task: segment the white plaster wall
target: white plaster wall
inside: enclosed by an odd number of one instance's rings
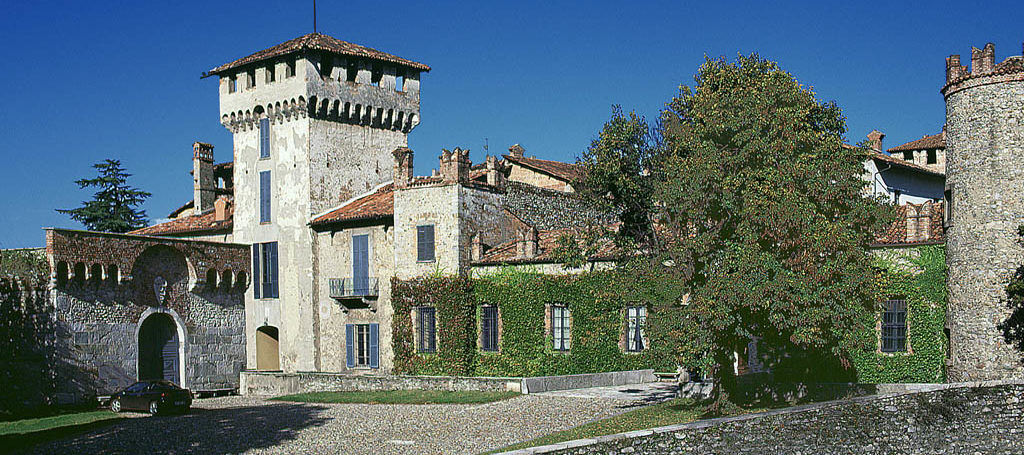
[[[311,214],[325,211],[392,179],[393,157],[390,153],[397,148],[407,146],[407,136],[404,132],[321,120],[312,120],[310,134]]]

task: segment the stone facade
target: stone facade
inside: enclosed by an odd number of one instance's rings
[[[248,286],[250,274],[248,248],[243,245],[78,231],[48,229],[46,254],[52,273],[50,295],[57,327],[55,345],[67,351],[62,355],[79,368],[57,372],[67,376],[59,380],[58,401],[77,401],[88,395],[111,393],[141,378],[140,363],[148,361],[139,350],[143,341],[142,324],[152,316],[164,315],[177,332],[176,374],[179,384],[193,390],[234,389],[238,387],[238,373],[244,368],[245,348],[243,293]]]
[[[618,434],[508,452],[507,455],[556,454],[572,455],[641,453],[673,455],[714,453],[751,454],[775,453],[780,454],[1018,454],[1024,452],[1024,440],[1016,436],[1024,431],[1024,385],[1017,383],[1000,383],[982,384],[971,383],[952,385],[935,390],[891,396],[872,396],[819,404],[800,406],[764,413],[717,419]]]
[[[956,381],[1024,377],[1021,355],[1002,339],[1001,331],[996,327],[1010,314],[1003,301],[1007,281],[1015,269],[1024,262],[1024,250],[1017,242],[1017,227],[1024,223],[1024,192],[1020,191],[1024,183],[1024,79],[1024,57],[1010,57],[998,65],[994,65],[994,47],[990,44],[982,50],[973,49],[971,73],[961,66],[959,55],[947,58],[947,84],[942,90],[946,100],[947,173],[950,220],[948,231],[949,299],[949,325],[952,356],[948,371],[950,380]]]

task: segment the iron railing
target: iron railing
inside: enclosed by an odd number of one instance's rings
[[[329,279],[330,291],[331,298],[375,297],[379,295],[378,284],[378,279],[370,277],[368,278],[333,278]]]

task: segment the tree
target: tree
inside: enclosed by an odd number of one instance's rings
[[[846,335],[867,329],[863,311],[874,311],[878,305],[873,271],[867,247],[880,227],[891,221],[892,210],[878,199],[864,195],[863,162],[868,156],[863,148],[844,146],[845,120],[835,102],[823,102],[775,63],[753,55],[740,57],[733,63],[721,59],[707,59],[697,72],[694,89],[683,85],[661,116],[666,150],[654,196],[668,245],[658,263],[668,265],[668,278],[684,281],[690,289],[684,331],[695,334],[678,347],[681,362],[702,364],[714,375],[716,398],[712,412],[728,401],[733,382],[734,352],[741,352],[753,336],[759,338],[759,349],[769,361],[780,353],[827,352],[843,360],[854,338]]]
[[[619,244],[628,244],[635,247],[648,248],[656,238],[653,227],[654,203],[653,198],[655,175],[652,171],[656,170],[661,148],[660,136],[648,126],[645,118],[633,112],[624,115],[620,106],[613,106],[612,117],[604,126],[598,136],[584,153],[579,163],[583,168],[583,176],[576,186],[582,196],[593,203],[604,212],[616,216],[619,222],[619,228],[613,235]]]
[[[998,327],[1003,333],[1005,341],[1015,346],[1017,350],[1024,352],[1024,264],[1017,268],[1015,272],[1011,277],[1005,289],[1006,294],[1005,302],[1010,312],[1006,320],[1001,323]],[[1018,227],[1018,240],[1020,244],[1024,245],[1024,225]]]
[[[99,171],[98,177],[91,179],[81,179],[74,182],[82,189],[94,187],[99,189],[90,201],[83,201],[82,206],[74,209],[57,209],[58,213],[68,214],[73,219],[80,222],[90,230],[123,233],[146,226],[148,222],[145,211],[137,209],[151,194],[127,185],[127,179],[132,175],[126,173],[122,167],[120,161],[108,159],[92,166]]]

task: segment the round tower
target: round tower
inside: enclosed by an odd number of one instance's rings
[[[948,380],[952,382],[1014,378],[1024,378],[1023,354],[1004,341],[998,326],[1009,314],[1003,299],[1007,282],[1014,270],[1024,263],[1024,249],[1017,241],[1017,227],[1024,223],[1024,57],[1014,55],[995,65],[994,45],[990,42],[982,49],[972,48],[971,70],[960,64],[960,55],[947,57],[946,83],[942,89],[946,104],[947,180],[946,196],[949,209],[947,239],[948,286],[949,296],[947,319],[950,341],[950,358],[948,364]]]

